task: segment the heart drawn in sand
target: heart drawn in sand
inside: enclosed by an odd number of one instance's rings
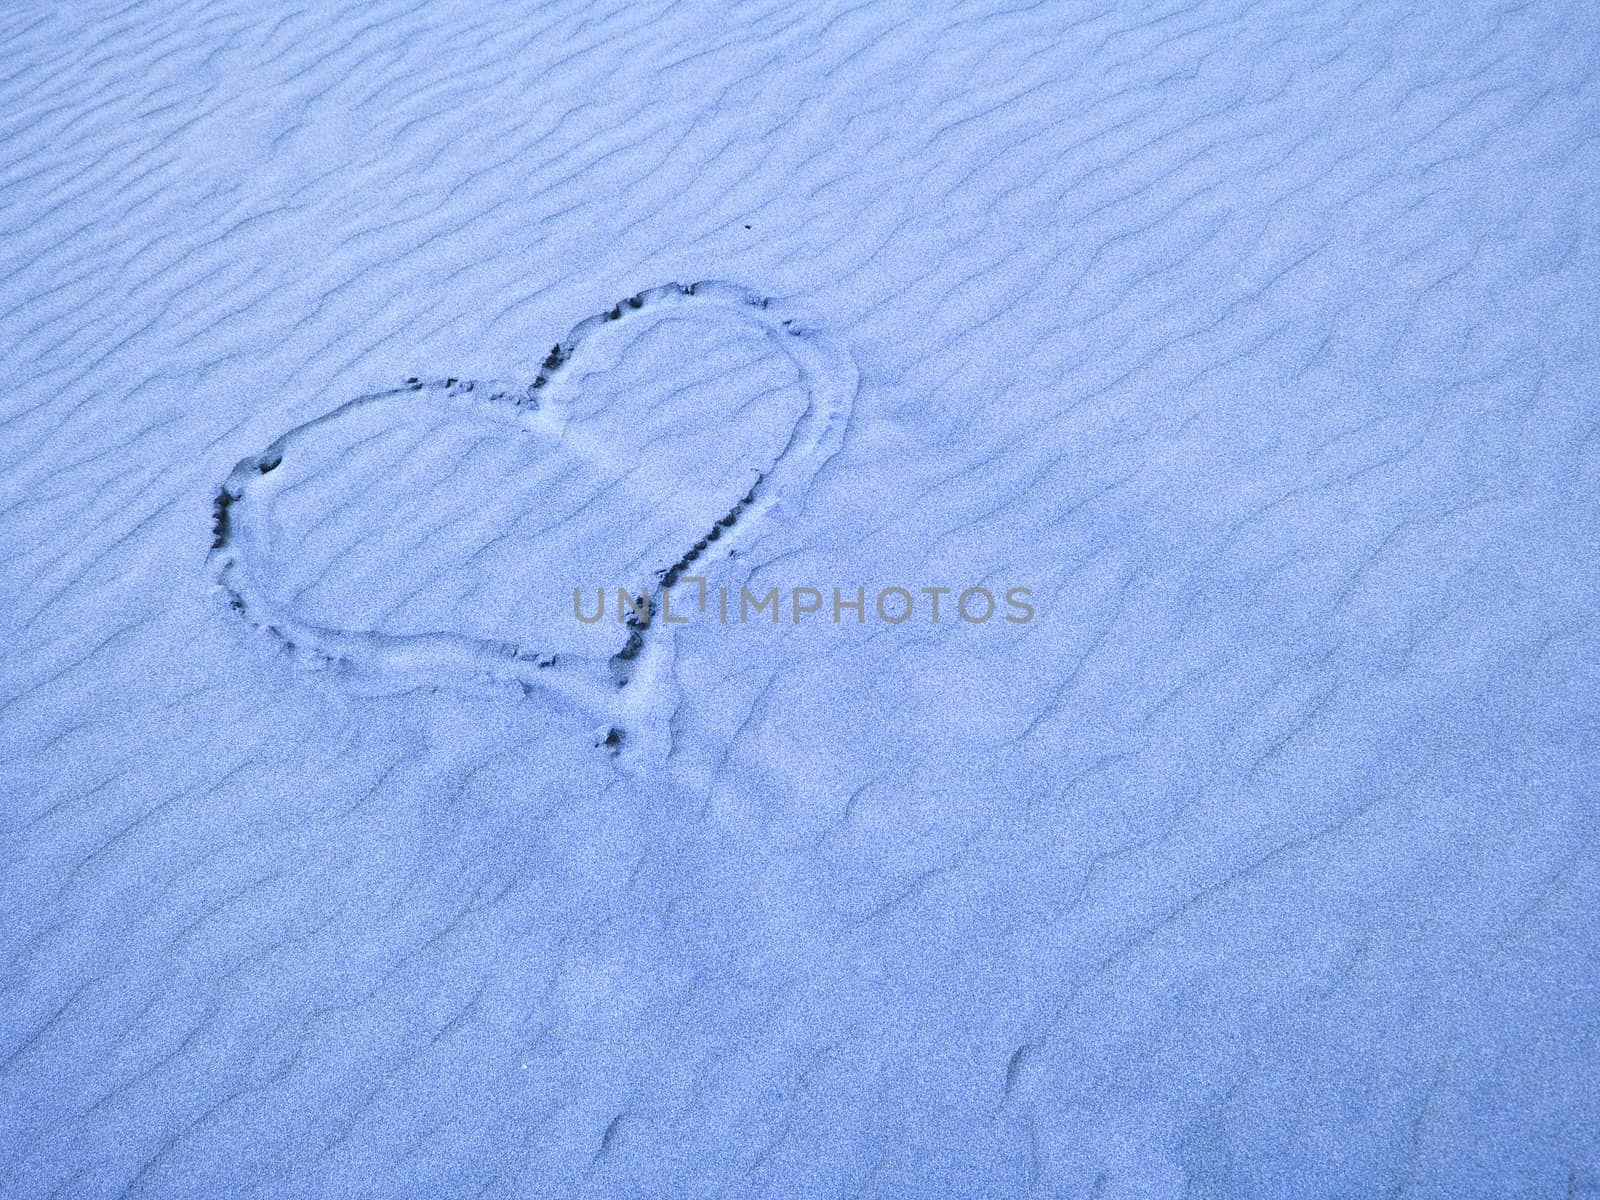
[[[668,647],[648,618],[587,624],[575,619],[574,592],[627,587],[658,605],[661,589],[731,553],[805,490],[841,442],[857,385],[850,355],[784,306],[737,285],[709,281],[651,288],[579,323],[552,349],[530,384],[415,379],[398,389],[361,396],[289,431],[236,465],[216,496],[210,572],[232,609],[298,661],[380,688],[456,686],[543,697],[607,728],[621,730],[647,710]]]

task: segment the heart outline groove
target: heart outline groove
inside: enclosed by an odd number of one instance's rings
[[[209,574],[230,608],[301,666],[333,673],[387,691],[446,686],[547,700],[552,706],[599,725],[598,742],[614,748],[648,717],[657,681],[666,667],[669,642],[651,635],[663,592],[693,567],[703,569],[747,542],[792,498],[804,495],[825,463],[839,451],[856,397],[858,372],[848,351],[787,305],[732,282],[708,280],[685,285],[670,283],[647,289],[579,322],[552,349],[530,385],[506,388],[466,379],[410,379],[401,387],[359,396],[284,432],[265,448],[238,461],[214,497]],[[573,362],[590,336],[638,314],[688,306],[707,309],[753,326],[795,365],[806,400],[776,457],[755,467],[755,481],[740,499],[673,558],[650,572],[653,582],[638,615],[629,617],[618,649],[603,661],[589,654],[543,650],[517,642],[439,630],[402,634],[350,628],[308,620],[263,583],[254,567],[270,540],[251,519],[264,503],[250,501],[275,488],[274,473],[298,444],[364,408],[427,401],[452,406],[473,418],[507,423],[510,428],[561,440],[563,453],[575,453],[563,435],[570,415],[562,404],[573,379]]]

